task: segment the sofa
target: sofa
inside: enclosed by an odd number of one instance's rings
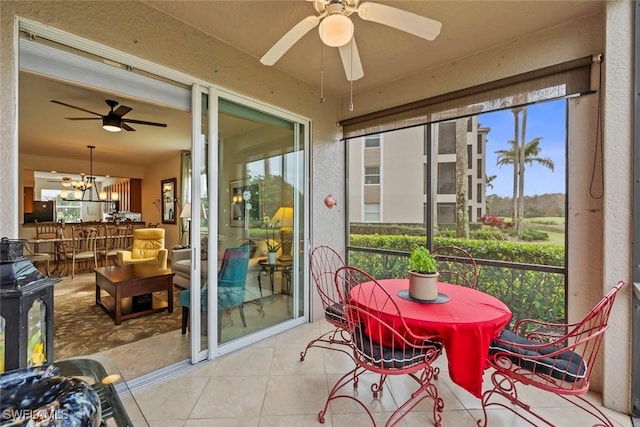
[[[262,279],[262,295],[260,295],[260,290],[258,282],[258,275],[261,271],[261,266],[258,264],[261,259],[266,259],[267,255],[267,240],[258,240],[236,239],[220,239],[218,251],[219,258],[217,264],[219,267],[225,248],[231,247],[235,247],[247,244],[252,246],[247,273],[246,290],[246,300],[259,298],[271,294],[271,288],[268,279]],[[174,280],[174,285],[184,289],[190,289],[191,277],[191,253],[192,249],[188,247],[173,247],[170,252],[171,270],[175,273]],[[204,282],[208,275],[208,267],[206,259],[206,255],[202,255],[201,268],[202,281]],[[278,278],[274,282],[279,283]]]

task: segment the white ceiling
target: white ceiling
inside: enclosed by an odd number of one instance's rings
[[[157,161],[175,149],[189,149],[191,128],[189,113],[157,104],[151,104],[142,100],[44,77],[21,71],[19,93],[19,126],[20,152],[49,156],[62,156],[83,160],[82,165],[88,165],[88,145],[95,145],[94,160],[138,165]],[[353,84],[354,95],[388,83],[490,48],[527,35],[602,10],[603,1],[520,1],[516,0],[476,1],[378,1],[385,4],[441,21],[443,25],[441,33],[435,40],[430,42],[383,25],[362,20],[355,14],[351,15],[365,76]],[[262,55],[293,26],[307,16],[317,14],[311,1],[173,1],[146,1],[150,6],[229,44],[259,60]],[[336,48],[321,47],[318,32],[314,28],[294,46],[273,66],[319,89],[320,81],[320,49],[324,50],[325,91],[335,96],[346,97],[350,90]],[[126,118],[167,123],[167,128],[133,125],[137,132],[110,133],[101,129],[99,120],[69,121],[65,117],[90,117],[90,114],[51,103],[51,98],[104,114],[109,110],[104,100],[112,99],[133,108]]]

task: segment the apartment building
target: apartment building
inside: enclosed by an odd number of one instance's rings
[[[427,189],[436,188],[434,213],[438,224],[456,223],[456,194],[460,192],[466,201],[467,221],[473,222],[486,212],[485,146],[490,129],[479,125],[477,116],[448,121],[351,139],[348,143],[350,222],[376,222],[422,224],[426,222],[428,199]],[[430,141],[434,141],[433,152],[437,160],[431,177],[426,163]],[[462,176],[456,179],[458,168]],[[436,182],[435,186],[429,185],[432,180]]]

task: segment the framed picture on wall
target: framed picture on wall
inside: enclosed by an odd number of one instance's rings
[[[260,206],[260,197],[259,184],[255,183],[252,184],[245,180],[235,180],[230,182],[229,186],[230,202],[230,226],[237,227],[248,227],[251,223],[255,223],[261,221]]]
[[[175,224],[177,215],[176,210],[176,178],[169,178],[161,181],[161,189],[162,223],[166,223]]]

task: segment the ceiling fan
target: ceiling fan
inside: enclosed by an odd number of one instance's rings
[[[136,130],[127,124],[128,123],[156,126],[159,127],[167,127],[167,124],[131,119],[122,118],[133,109],[123,105],[119,105],[117,101],[107,99],[105,102],[110,107],[110,111],[105,115],[59,101],[55,100],[51,100],[51,102],[99,116],[100,117],[66,117],[70,120],[102,120],[102,127],[106,130],[112,132],[118,132],[123,129],[127,131],[134,131]],[[118,108],[114,110],[117,105]]]
[[[318,26],[321,40],[330,47],[338,47],[346,75],[349,82],[362,78],[364,74],[354,35],[354,26],[349,16],[354,13],[364,20],[380,23],[431,41],[439,35],[442,26],[441,22],[399,9],[378,3],[368,2],[360,3],[360,0],[311,0],[318,14],[306,17],[287,32],[260,60],[265,65],[272,66],[298,41],[312,29]]]

